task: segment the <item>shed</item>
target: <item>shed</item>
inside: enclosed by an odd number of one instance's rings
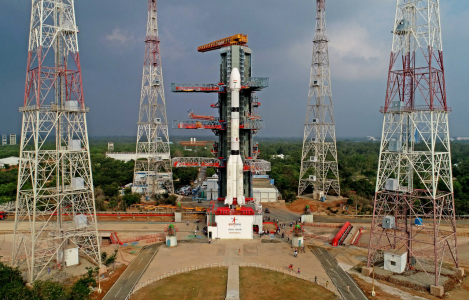
[[[253,190],[253,195],[255,199],[260,199],[260,202],[277,202],[279,193],[278,190],[273,186],[269,188],[262,188],[254,187]]]
[[[384,253],[384,269],[390,271],[397,273],[402,273],[405,271],[407,260],[407,253],[405,250],[401,249],[391,249]]]

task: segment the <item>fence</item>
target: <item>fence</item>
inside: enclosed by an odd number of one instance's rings
[[[340,228],[344,225],[342,224],[336,224],[318,223],[303,223],[303,226],[319,227],[336,228]]]
[[[214,263],[210,264],[207,264],[189,267],[187,268],[179,269],[175,271],[168,272],[153,278],[147,280],[143,282],[136,285],[132,290],[129,295],[132,295],[144,287],[152,283],[174,275],[181,274],[197,270],[210,268],[217,267],[228,267],[228,264],[224,263]]]
[[[133,295],[139,290],[143,288],[152,283],[174,275],[186,273],[192,271],[209,268],[218,267],[227,267],[230,265],[226,263],[215,263],[211,264],[208,264],[196,266],[188,267],[190,268],[179,269],[176,271],[168,272],[153,278],[146,280],[146,281],[135,286],[129,294],[129,295]],[[312,283],[314,282],[314,278],[299,274],[289,270],[285,268],[281,268],[265,265],[253,263],[240,263],[239,267],[252,267],[265,269],[281,273],[307,281]],[[336,294],[333,290],[326,286],[326,284],[318,281],[317,284],[323,287]]]

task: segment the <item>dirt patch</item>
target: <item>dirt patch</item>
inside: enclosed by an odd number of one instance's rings
[[[337,299],[336,295],[329,291],[323,287],[291,276],[268,270],[249,267],[240,267],[240,298],[244,300],[267,300],[302,299]]]
[[[304,213],[306,205],[310,205],[309,206],[312,212],[328,212],[327,208],[330,207],[331,209],[338,210],[340,209],[340,205],[346,202],[346,200],[342,199],[338,200],[323,202],[318,201],[316,200],[300,198],[296,200],[287,206],[288,210],[298,213]]]
[[[214,300],[218,300],[225,299],[227,284],[227,268],[212,268],[194,271],[169,277],[153,283],[137,292],[137,293],[131,297],[136,300],[151,299],[169,299]]]
[[[111,288],[113,285],[125,270],[128,267],[125,265],[119,265],[115,271],[110,271],[113,273],[106,278],[106,279],[101,281],[101,287],[102,291],[100,295],[96,292],[91,295],[93,300],[99,300],[103,299],[106,294]]]
[[[371,294],[372,288],[372,284],[367,282],[363,280],[359,277],[353,274],[351,275],[360,288],[369,299],[373,299],[372,295]],[[400,300],[402,299],[398,296],[393,295],[385,292],[379,287],[374,286],[376,287],[374,288],[376,295],[376,299],[396,300]]]

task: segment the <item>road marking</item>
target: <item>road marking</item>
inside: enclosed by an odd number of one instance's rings
[[[132,272],[129,276],[128,279],[131,277],[134,272],[133,270]]]
[[[143,258],[142,258],[138,264],[138,265],[142,262]]]
[[[121,290],[122,288],[122,286],[116,294],[115,297],[117,297],[117,296]]]

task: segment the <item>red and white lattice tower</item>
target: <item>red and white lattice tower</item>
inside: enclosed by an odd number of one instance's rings
[[[450,109],[447,105],[439,4],[439,0],[397,0],[397,6],[393,34],[393,40],[385,105],[380,109],[384,116],[374,206],[368,257],[368,268],[382,257],[386,251],[401,251],[407,253],[407,269],[417,268],[427,273],[429,283],[439,286],[442,261],[448,261],[458,265],[455,215],[448,120]]]
[[[326,28],[326,0],[316,0],[316,25],[315,36],[313,42],[313,50],[308,100],[304,133],[301,167],[299,182],[298,195],[303,194],[311,185],[314,195],[318,197],[324,196],[332,190],[340,197],[340,190],[335,130],[335,125],[333,113],[332,93],[329,62],[328,43]]]
[[[157,0],[148,0],[148,16],[142,84],[136,150],[136,159],[133,184],[133,191],[149,196],[162,193],[166,190],[171,193],[173,192],[173,183],[169,139],[164,90],[163,85],[163,77],[159,44],[160,43],[157,22]]]
[[[58,264],[63,266],[68,254],[85,256],[99,266],[100,254],[87,130],[86,114],[89,110],[84,102],[75,13],[73,0],[32,0],[32,7],[24,104],[20,109],[23,115],[16,209],[13,254],[13,265],[19,266],[21,270],[27,270],[29,283],[39,279],[49,267]]]

